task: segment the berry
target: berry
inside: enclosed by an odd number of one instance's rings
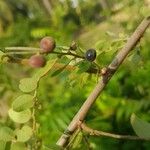
[[[51,37],[44,37],[40,42],[40,46],[42,50],[41,51],[41,52],[48,53],[52,52],[54,49],[56,45],[55,40]]]
[[[46,62],[46,61],[42,55],[35,55],[31,56],[28,62],[31,67],[35,68],[39,68],[44,66]]]
[[[95,60],[96,56],[96,50],[94,49],[88,49],[85,54],[85,56],[86,60],[91,61],[91,62]]]

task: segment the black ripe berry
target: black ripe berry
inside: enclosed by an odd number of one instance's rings
[[[85,56],[86,60],[91,61],[91,62],[95,60],[96,56],[96,50],[94,49],[88,49],[85,54]]]
[[[34,68],[39,68],[44,66],[46,62],[45,58],[41,55],[34,55],[30,57],[29,61],[29,65]]]
[[[52,52],[54,49],[56,45],[55,40],[51,37],[44,37],[40,42],[40,46],[42,50],[41,51],[41,52],[48,53]]]

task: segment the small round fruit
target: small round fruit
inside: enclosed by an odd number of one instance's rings
[[[85,56],[86,60],[91,61],[91,62],[95,60],[96,56],[96,50],[94,49],[88,49],[85,54]]]
[[[29,61],[29,65],[34,68],[38,68],[43,67],[46,63],[46,62],[45,58],[41,55],[34,55],[30,57]]]
[[[41,52],[48,53],[52,52],[54,49],[56,45],[55,40],[51,37],[44,37],[40,42],[40,46],[42,50],[41,51]]]

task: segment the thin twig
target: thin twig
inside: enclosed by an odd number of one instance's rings
[[[37,90],[35,90],[33,99],[34,101],[33,102],[32,115],[32,127],[33,133],[36,133],[36,122],[35,113],[36,109],[35,108],[37,100]]]
[[[81,128],[84,132],[89,133],[89,135],[93,136],[108,137],[117,139],[121,139],[134,140],[150,140],[150,139],[147,139],[136,136],[130,135],[123,135],[110,133],[102,131],[96,130],[93,129],[89,127],[84,123],[81,124]]]
[[[123,61],[127,56],[131,50],[135,47],[141,38],[148,27],[150,23],[150,16],[146,18],[145,18],[137,28],[130,38],[128,40],[124,47],[121,49],[113,60],[108,66],[108,70],[106,75],[103,75],[103,76],[99,82],[92,91],[87,99],[81,107],[80,109],[75,116],[68,126],[66,130],[70,132],[70,136],[71,136],[73,132],[77,129],[78,123],[79,121],[83,121],[85,118],[88,112],[89,111],[96,100],[97,98],[103,90],[104,88],[107,84],[116,71]],[[69,138],[69,137],[66,138],[65,132],[56,143],[56,144],[62,147],[64,147],[67,145]]]
[[[6,52],[11,51],[37,51],[38,52],[42,50],[43,49],[31,47],[6,47],[2,49],[4,49],[4,53],[6,50]]]
[[[6,54],[25,54],[38,53],[36,52],[43,54],[42,49],[41,48],[27,47],[7,47],[3,48],[3,49]],[[78,58],[85,59],[85,57],[83,56],[78,55],[69,51],[67,52],[60,52],[54,51],[49,54],[53,54],[68,55],[73,56]],[[63,46],[59,46],[58,48],[60,48],[64,49]]]
[[[85,59],[85,57],[75,54],[71,52],[67,52],[63,53],[64,52],[57,52],[55,51],[51,53],[63,55],[68,55],[73,56],[78,58]]]

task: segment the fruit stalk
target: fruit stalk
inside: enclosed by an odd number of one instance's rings
[[[43,53],[41,48],[27,47],[5,47],[4,49],[6,54],[10,55],[13,54],[34,54],[38,53],[43,54],[44,52]],[[55,54],[66,55],[74,56],[74,57],[83,59],[86,57],[78,55],[71,52],[62,52],[52,51],[51,54]],[[64,49],[64,47],[62,46],[56,46],[56,48],[59,48]]]
[[[89,111],[99,95],[107,84],[108,82],[111,78],[122,63],[123,61],[129,53],[137,44],[140,40],[146,30],[149,26],[150,22],[150,16],[146,18],[145,18],[137,28],[133,34],[131,36],[125,45],[118,53],[109,65],[108,64],[107,72],[106,74],[102,76],[101,80],[99,82],[92,91],[87,99],[81,107],[68,126],[66,130],[61,136],[59,140],[55,143],[61,147],[65,147],[68,143],[69,139],[78,127],[79,122],[83,122],[88,112]]]

